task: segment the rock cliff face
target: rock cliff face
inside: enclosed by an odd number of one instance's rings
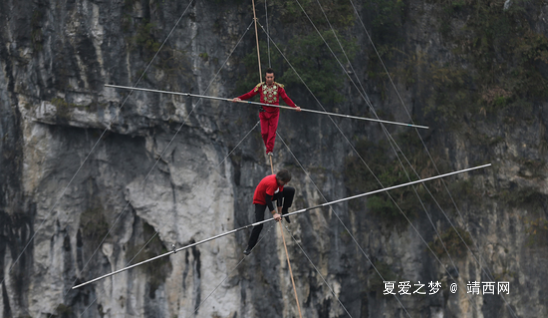
[[[257,124],[257,109],[246,105],[161,94],[116,90],[102,86],[109,83],[224,97],[238,96],[258,81],[251,4],[243,1],[71,0],[3,1],[0,5],[0,279],[0,317],[297,317],[297,310],[278,224],[266,224],[259,243],[251,255],[242,260],[250,230],[223,237],[75,290],[70,287],[122,267],[254,221],[251,200],[255,186],[270,171]],[[285,234],[303,317],[539,317],[548,315],[545,290],[548,231],[546,173],[546,51],[548,44],[545,18],[548,8],[541,1],[365,1],[356,4],[414,121],[432,127],[420,134],[429,150],[427,154],[415,130],[403,127],[382,129],[378,124],[282,111],[274,157],[274,169],[290,168],[297,193],[294,210],[379,188],[395,184],[424,177],[492,161],[492,168],[447,179],[450,197],[440,181],[392,193],[393,202],[385,195],[352,201],[294,217]],[[273,39],[328,111],[409,122],[408,117],[348,1],[320,1],[352,59],[346,61],[316,1],[301,3],[347,69],[343,73],[295,1],[268,0],[269,29]],[[263,70],[271,63],[292,99],[304,108],[321,108],[272,44],[269,61],[265,34],[260,32]],[[442,281],[442,290],[435,295],[383,296],[384,280],[418,282]],[[466,294],[467,282],[509,281],[510,289],[504,296]],[[357,77],[375,107],[370,110],[346,74]],[[264,1],[257,4],[259,22],[266,24]],[[386,132],[402,147],[396,153]],[[451,294],[448,285],[456,281],[460,291]]]

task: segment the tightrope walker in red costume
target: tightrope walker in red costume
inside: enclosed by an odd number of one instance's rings
[[[256,85],[254,89],[249,92],[234,99],[234,101],[241,100],[247,100],[260,93],[260,102],[266,104],[279,105],[279,100],[283,99],[286,104],[300,111],[300,109],[287,95],[282,84],[274,82],[274,74],[272,70],[268,69],[265,76],[266,82],[263,82]],[[266,154],[271,154],[274,148],[276,132],[279,118],[280,109],[275,107],[261,106],[262,108],[259,114],[261,125],[261,133],[266,149]]]

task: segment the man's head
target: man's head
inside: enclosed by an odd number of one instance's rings
[[[274,74],[274,70],[270,68],[269,67],[266,71],[265,80],[267,85],[272,85],[274,82],[275,75]]]
[[[279,185],[283,186],[288,183],[291,179],[291,174],[288,170],[284,169],[282,169],[276,174],[276,178]]]

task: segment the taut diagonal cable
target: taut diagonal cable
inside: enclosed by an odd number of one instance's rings
[[[119,213],[105,235],[100,242],[81,270],[81,274],[85,273],[86,270],[91,261],[115,226],[131,202],[128,201],[122,210],[120,214]],[[191,110],[183,122],[178,128],[176,132],[153,165],[146,175],[144,180],[146,181],[150,174],[154,169],[159,161],[165,153],[167,151],[177,135],[193,113],[197,108],[202,100],[199,100],[195,107]],[[248,26],[244,33],[237,42],[230,52],[228,56],[206,88],[207,92],[217,77],[228,61],[230,57],[249,30],[253,22],[251,22]],[[244,137],[237,145],[240,145],[243,140],[248,136],[251,131],[257,127],[258,121],[255,125]],[[141,250],[132,258],[134,259],[148,244],[150,241],[141,248]],[[226,160],[226,156],[219,164],[219,165]],[[227,157],[234,151],[235,147],[230,153]],[[77,280],[75,280],[72,285],[74,285]]]
[[[430,251],[434,257],[443,268],[443,264],[441,261],[417,229],[399,206],[393,197],[388,192],[387,195],[393,203],[397,208],[400,213],[406,220],[421,240]],[[382,183],[367,164],[360,154],[357,151],[350,141],[331,117],[329,116],[330,119],[335,126],[349,144],[353,150],[368,170],[373,176],[379,185],[383,188],[385,187]],[[322,104],[317,98],[306,84],[302,78],[286,57],[274,41],[272,41],[273,44],[300,80],[320,106],[321,108],[325,110]],[[457,282],[457,280],[448,272],[446,272],[453,281]],[[261,27],[264,32],[264,29],[261,25]],[[470,297],[472,295],[466,294]],[[374,112],[375,116],[377,114]],[[385,126],[381,125],[383,128]]]
[[[466,247],[482,271],[486,274],[489,279],[494,280],[493,276],[486,261],[483,258],[479,245],[470,232],[469,234],[473,241],[480,259],[478,259],[454,225],[443,210],[437,201],[438,200],[433,199],[442,212],[459,238]],[[366,35],[374,50],[396,94],[410,121],[413,123],[413,119],[400,94],[385,64],[359,14],[352,0],[349,0],[354,10],[355,14],[364,30]],[[416,129],[416,133],[431,162],[437,173],[441,173],[440,172],[430,152],[418,130]],[[444,188],[462,221],[466,222],[448,187],[444,180],[441,180]],[[513,317],[518,317],[509,303],[504,296],[505,295],[500,294],[501,297],[507,305],[510,312]],[[431,197],[433,198],[433,196],[429,189],[425,186],[425,187]],[[318,0],[317,0],[320,7],[324,11],[322,7]],[[342,49],[341,42],[337,40]],[[358,74],[354,71],[356,78]],[[482,266],[481,261],[486,265]],[[346,58],[350,61],[345,53]],[[410,164],[410,168],[414,169]],[[330,23],[331,29],[333,29],[331,25]],[[400,152],[403,153],[400,148]]]
[[[200,307],[226,280],[230,275],[233,272],[239,267],[241,263],[245,260],[246,256],[244,256],[237,264],[233,269],[229,271],[224,279],[216,286],[200,304],[195,308],[194,313],[195,314],[197,313]],[[253,251],[253,250],[270,231],[275,226],[271,226],[260,238],[256,245],[250,250]]]
[[[232,154],[247,137],[258,125],[260,122],[259,120],[244,136],[230,152],[221,160],[217,166],[217,168]],[[133,260],[138,256],[159,233],[157,231],[140,249],[131,259],[127,264],[126,266],[130,265]],[[96,297],[93,302],[87,307],[85,309],[80,315],[81,318],[85,312],[97,301]],[[214,202],[212,201],[206,210],[206,213],[210,209]],[[197,176],[189,183],[193,184]],[[218,173],[217,169],[212,171],[214,171]],[[88,259],[88,264],[91,260],[91,257],[89,261]],[[97,251],[99,247],[98,247],[95,252],[97,252]],[[104,240],[107,237],[105,236],[106,237],[102,239]],[[76,281],[72,283],[74,284]],[[98,245],[101,246],[101,244]]]
[[[155,232],[153,236],[147,241],[145,245],[142,246],[139,250],[127,263],[129,265],[146,247],[159,233],[157,232]],[[79,317],[83,317],[83,316],[92,305],[97,301],[97,297],[95,297],[93,301],[87,306],[79,316]]]
[[[343,308],[348,315],[352,318],[352,316],[344,305],[341,301],[337,296],[335,292],[324,277],[304,250],[302,246],[298,242],[291,232],[287,226],[287,225],[283,224],[286,230],[291,236],[293,240],[297,245],[305,256],[316,271],[318,274],[322,279],[325,284],[330,290],[333,295],[337,300]]]
[[[347,61],[350,66],[353,73],[361,87],[361,91],[349,74],[345,71],[344,67],[327,42],[323,37],[310,18],[298,1],[299,0],[295,0],[299,5],[313,26],[333,55],[337,60],[343,71],[347,75],[354,86],[358,91],[375,116],[375,117],[379,118],[368,95],[363,87],[353,66],[348,56],[326,14],[319,0],[316,0],[338,44]],[[459,273],[458,268],[452,258],[437,228],[434,224],[424,204],[417,191],[415,186],[412,186],[414,193],[420,203],[422,208],[434,230],[443,248],[450,260],[456,272]],[[412,181],[396,150],[394,147],[398,145],[384,125],[380,124],[383,132],[387,137],[394,152],[408,180]],[[400,150],[401,154],[404,156],[406,161],[411,165],[404,153]],[[432,196],[430,197],[437,203],[436,199]],[[410,167],[414,170],[412,166]],[[421,177],[417,174],[419,178]]]
[[[40,224],[37,230],[33,234],[21,252],[15,260],[10,266],[7,273],[5,273],[2,282],[0,282],[0,286],[2,286],[4,282],[6,277],[11,271],[14,265],[15,265],[34,239],[36,235],[43,227],[45,223],[49,218],[54,209],[57,205],[66,192],[68,188],[72,183],[80,171],[83,166],[87,161],[105,135],[109,128],[107,126],[103,131],[95,143],[90,151],[86,156],[70,180],[56,200],[44,219]],[[153,62],[175,29],[194,0],[191,0],[161,45],[158,50],[150,61],[141,75],[137,81],[134,86],[138,85]],[[131,93],[126,96],[119,108],[120,110],[124,106],[126,102],[129,98]]]
[[[379,185],[383,188],[385,187],[369,166],[358,152],[350,141],[330,116],[329,117],[330,119],[347,142],[369,171],[373,176]],[[421,240],[427,247],[431,251],[433,255],[442,266],[444,264],[439,259],[419,232],[409,219],[401,209],[393,197],[388,193],[387,194],[388,196],[393,203],[408,222],[415,231]],[[306,84],[299,74],[282,52],[274,41],[272,41],[273,44],[295,73],[300,80],[320,106],[324,111],[325,109],[321,103]],[[453,280],[457,281],[452,276],[448,273]]]
[[[295,0],[316,31],[345,73],[349,79],[371,110],[375,117],[379,118],[371,102],[359,80],[358,81],[363,91],[360,90],[354,81],[345,69],[343,65],[314,23],[304,9],[298,0]],[[447,249],[443,240],[439,234],[439,232],[431,220],[426,208],[415,187],[413,187],[415,195],[420,202],[430,222],[451,262],[458,274],[458,269]],[[337,35],[325,13],[322,6],[318,1],[324,15],[340,47],[357,78],[357,75],[347,54],[339,40]],[[400,164],[409,181],[412,181],[396,150],[391,141],[390,143],[391,147],[397,157]],[[391,135],[383,124],[380,125],[384,133],[390,141]],[[405,155],[402,151],[402,154],[405,158]],[[432,196],[433,200],[437,200]],[[391,139],[395,142],[395,140]]]
[[[269,0],[265,0],[265,10],[266,18],[267,34],[269,34],[269,27],[268,14],[267,1]],[[269,67],[271,67],[270,47],[270,41],[268,37],[267,38],[267,47],[268,57]]]
[[[261,65],[260,52],[257,27],[257,22],[255,6],[255,2],[256,1],[252,0],[253,12],[254,19],[255,23],[255,29],[256,41],[257,51],[258,67],[260,78],[260,82],[262,82],[262,76]]]
[[[356,245],[361,252],[369,262],[374,270],[384,282],[384,278],[380,272],[354,236],[339,216],[337,212],[334,207],[331,207],[334,213],[333,213],[344,228],[349,234]],[[311,177],[310,178],[310,174],[296,157],[289,147],[282,138],[278,132],[277,135],[288,150],[294,159],[301,168],[305,174],[305,175],[309,176],[312,183],[325,202],[329,202],[327,199]],[[394,293],[394,297],[400,305],[405,312],[409,318],[412,318],[406,308],[397,296]]]
[[[397,95],[399,100],[403,107],[406,113],[409,117],[411,122],[413,122],[412,117],[399,92],[393,81],[392,77],[388,71],[368,31],[359,15],[354,3],[350,0],[356,15],[366,34],[388,78]],[[466,222],[452,195],[445,182],[442,179],[442,183],[462,221]],[[420,133],[416,131],[419,138],[425,150],[437,173],[439,173],[439,170]],[[489,268],[481,255],[479,247],[476,242],[476,246],[481,259],[483,260],[486,265],[487,271],[489,271],[488,276],[492,275]],[[459,236],[470,252],[475,259],[475,256],[466,243],[463,238]],[[482,267],[480,262],[476,259],[476,263],[480,264],[480,268]]]
[[[197,108],[202,100],[199,100],[197,104],[192,109],[187,116],[183,122],[178,128],[175,133],[157,159],[147,173],[144,179],[143,184],[145,185],[148,178],[159,162],[163,156],[167,151],[171,145],[175,138],[186,123],[190,117]],[[97,252],[112,230],[116,224],[127,207],[129,206],[130,202],[128,201],[122,210],[122,212],[118,215],[107,233],[103,238],[84,267],[85,268],[90,261]],[[250,24],[242,36],[232,50],[229,55],[213,78],[210,82],[205,91],[209,90],[209,89],[222,69],[225,65],[232,54],[243,38],[250,28],[252,24]]]

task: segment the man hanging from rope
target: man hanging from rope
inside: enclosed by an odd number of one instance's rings
[[[260,102],[266,104],[279,105],[279,99],[282,98],[286,104],[294,108],[298,111],[302,109],[296,105],[287,95],[282,84],[274,82],[274,72],[270,67],[266,71],[265,78],[266,82],[259,83],[253,90],[239,97],[233,99],[233,102],[250,99],[257,94],[260,93]],[[280,109],[275,107],[263,106],[259,114],[261,125],[261,133],[266,149],[267,155],[272,156],[274,147]]]
[[[288,209],[292,204],[295,192],[295,189],[291,187],[284,187],[291,179],[291,173],[287,170],[284,169],[279,171],[276,175],[273,174],[263,178],[256,188],[253,197],[253,202],[255,209],[255,222],[264,221],[264,213],[267,206],[276,221],[280,221],[282,216],[283,215],[288,213]],[[251,251],[256,244],[260,233],[263,227],[263,223],[254,227],[249,239],[248,246],[244,252],[245,255],[249,255]],[[272,201],[277,201],[277,212],[274,208]],[[290,224],[289,216],[285,216],[285,220]]]

